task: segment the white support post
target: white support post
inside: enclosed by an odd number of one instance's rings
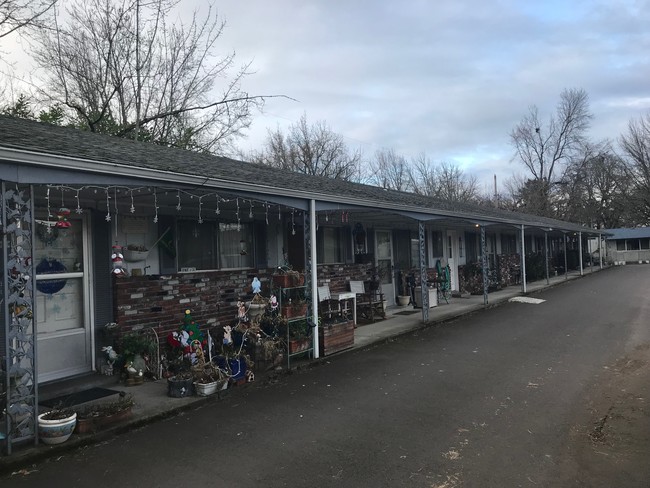
[[[583,269],[582,242],[582,233],[580,232],[578,233],[579,247],[579,259],[580,271],[580,275],[583,276]]]
[[[319,342],[318,313],[318,300],[317,265],[318,261],[317,257],[316,234],[316,208],[315,201],[313,198],[310,202],[310,238],[311,274],[312,318],[312,319],[315,326],[313,330],[313,356],[315,359],[319,358]]]
[[[564,279],[567,280],[569,279],[569,268],[567,268],[569,260],[567,259],[566,252],[566,240],[567,236],[565,231],[564,236]]]
[[[526,281],[526,277],[525,254],[525,243],[524,226],[522,223],[521,228],[521,269],[522,291],[524,294],[527,292]]]
[[[546,284],[549,285],[549,264],[548,243],[548,233],[545,229],[544,233],[545,237],[544,249],[545,255],[545,268],[546,280]]]
[[[598,238],[599,242],[599,266],[602,271],[603,268],[603,258],[602,253],[603,255],[602,240],[602,235],[599,234]]]

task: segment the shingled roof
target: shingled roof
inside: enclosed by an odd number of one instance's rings
[[[425,217],[429,215],[510,224],[559,229],[570,231],[598,232],[572,223],[483,206],[453,202],[409,193],[383,189],[378,187],[328,178],[301,174],[228,158],[120,138],[6,116],[0,116],[0,153],[3,159],[11,161],[12,156],[20,154],[23,162],[31,155],[54,156],[58,162],[67,159],[83,162],[86,170],[91,172],[93,166],[110,164],[115,174],[135,168],[151,170],[153,178],[157,177],[169,184],[182,177],[199,177],[208,180],[234,183],[246,186],[256,185],[259,190],[271,195],[284,195],[291,194],[301,198],[314,199],[325,202],[342,202],[363,207],[416,212]]]

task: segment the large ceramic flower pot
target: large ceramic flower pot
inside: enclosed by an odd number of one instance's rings
[[[46,412],[38,416],[38,427],[39,439],[45,444],[59,444],[67,441],[72,434],[75,428],[77,420],[77,416],[76,412],[65,418],[52,420],[44,419],[52,412]]]

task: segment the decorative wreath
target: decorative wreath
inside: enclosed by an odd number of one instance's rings
[[[67,269],[63,263],[55,259],[48,260],[44,258],[36,267],[36,274],[52,274],[63,273],[67,271]],[[66,285],[67,279],[48,279],[46,280],[40,280],[36,282],[36,286],[39,291],[45,294],[53,294],[61,290]]]
[[[51,245],[58,238],[59,232],[58,227],[46,225],[48,224],[37,223],[37,235],[40,240],[47,245]]]

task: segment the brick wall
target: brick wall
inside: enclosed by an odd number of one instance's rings
[[[322,265],[318,265],[317,271],[318,275],[318,286],[328,285],[331,293],[349,291],[349,281],[364,281],[370,278],[369,270],[371,266],[370,264],[326,264]]]
[[[169,332],[177,330],[182,322],[185,310],[190,309],[192,316],[201,327],[231,325],[236,318],[236,302],[241,299],[251,299],[251,284],[253,277],[257,276],[262,283],[262,295],[269,296],[269,284],[273,269],[264,270],[243,270],[188,273],[168,275],[114,278],[114,320],[118,323],[121,335],[142,328],[154,327],[163,343]]]

